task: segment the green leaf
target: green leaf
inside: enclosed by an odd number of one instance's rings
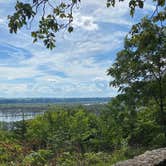
[[[68,29],[69,34],[70,33],[73,32],[74,28],[70,26]]]

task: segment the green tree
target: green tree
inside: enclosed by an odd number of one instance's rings
[[[35,42],[39,40],[42,40],[44,44],[47,48],[52,49],[55,47],[56,36],[56,33],[63,29],[67,29],[70,34],[73,30],[72,22],[73,20],[73,9],[78,7],[80,4],[81,0],[77,0],[61,1],[50,0],[32,0],[28,2],[26,1],[26,2],[22,0],[16,2],[14,14],[8,17],[9,21],[9,28],[11,33],[15,33],[24,26],[31,27],[33,21],[37,16],[38,24],[38,28],[36,31],[32,31],[31,35],[34,39],[34,43]],[[156,8],[152,14],[151,19],[152,17],[154,21],[162,21],[166,19],[166,15],[165,0],[153,0],[156,4]],[[143,8],[144,6],[144,1],[142,0],[130,0],[129,5],[130,15],[133,16],[136,8]],[[106,0],[106,6],[109,7],[115,7],[117,2],[114,0]],[[119,2],[123,1],[125,0],[119,0]],[[104,0],[102,4],[105,4]]]
[[[89,113],[86,111],[82,109],[79,109],[71,118],[70,128],[71,140],[72,144],[73,144],[75,149],[80,153],[84,153],[89,150],[89,151],[93,149],[93,139],[96,137],[97,133],[98,126],[97,123],[97,117],[91,113]]]
[[[17,138],[24,144],[25,144],[26,140],[27,125],[27,121],[26,123],[25,118],[24,112],[22,112],[22,120],[18,122],[16,122],[15,121],[14,126],[13,129],[14,127],[14,132]]]
[[[161,126],[156,123],[156,116],[157,112],[155,108],[151,106],[147,107],[141,107],[137,113],[137,118],[135,121],[135,127],[134,127],[132,132],[129,135],[129,141],[128,139],[129,145],[139,147],[146,147],[151,148],[164,147],[166,142],[163,130],[162,130]]]
[[[27,138],[27,142],[29,143],[33,150],[36,150],[42,148],[46,148],[47,144],[47,139],[49,132],[48,134],[49,129],[49,125],[47,121],[44,120],[43,116],[39,116],[34,119],[29,121],[28,120],[27,128],[27,132],[26,136]]]
[[[130,97],[136,96],[132,99],[136,104],[140,100],[145,101],[149,101],[152,99],[154,99],[159,107],[160,123],[163,127],[166,125],[166,114],[165,110],[166,94],[165,90],[166,86],[166,53],[165,55],[166,49],[166,29],[164,26],[160,26],[152,21],[144,17],[141,22],[133,26],[130,33],[125,39],[124,49],[122,51],[118,52],[117,57],[115,62],[108,71],[108,75],[112,76],[114,79],[110,83],[111,86],[118,87],[120,91]]]

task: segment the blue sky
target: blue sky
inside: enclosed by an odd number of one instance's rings
[[[0,97],[12,98],[23,97],[101,97],[114,96],[118,93],[115,88],[109,86],[109,82],[112,78],[106,75],[106,71],[114,61],[117,51],[123,48],[123,40],[125,36],[130,29],[131,25],[137,22],[141,16],[145,15],[152,11],[155,8],[150,3],[146,3],[145,10],[138,10],[134,18],[129,17],[128,1],[118,4],[117,7],[108,9],[105,7],[104,0],[82,0],[82,3],[79,9],[74,12],[74,19],[73,26],[76,28],[72,34],[68,34],[64,31],[59,33],[57,36],[57,47],[52,51],[47,50],[41,43],[32,44],[32,39],[30,35],[31,30],[23,29],[16,35],[9,34],[6,17],[13,12],[14,4],[15,0],[0,0],[0,4],[1,8],[0,13]],[[35,21],[32,25],[36,25]]]

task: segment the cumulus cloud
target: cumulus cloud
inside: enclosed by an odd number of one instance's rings
[[[4,19],[0,18],[0,24],[4,23]]]
[[[92,16],[84,16],[79,13],[77,13],[74,17],[74,19],[73,26],[76,27],[84,29],[89,31],[93,31],[98,29],[99,28],[97,24]]]

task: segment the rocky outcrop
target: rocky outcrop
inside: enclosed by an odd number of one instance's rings
[[[143,154],[135,157],[132,159],[131,159],[124,161],[116,163],[114,166],[166,166],[166,148],[162,148],[160,149],[153,150],[151,151],[147,151]]]

